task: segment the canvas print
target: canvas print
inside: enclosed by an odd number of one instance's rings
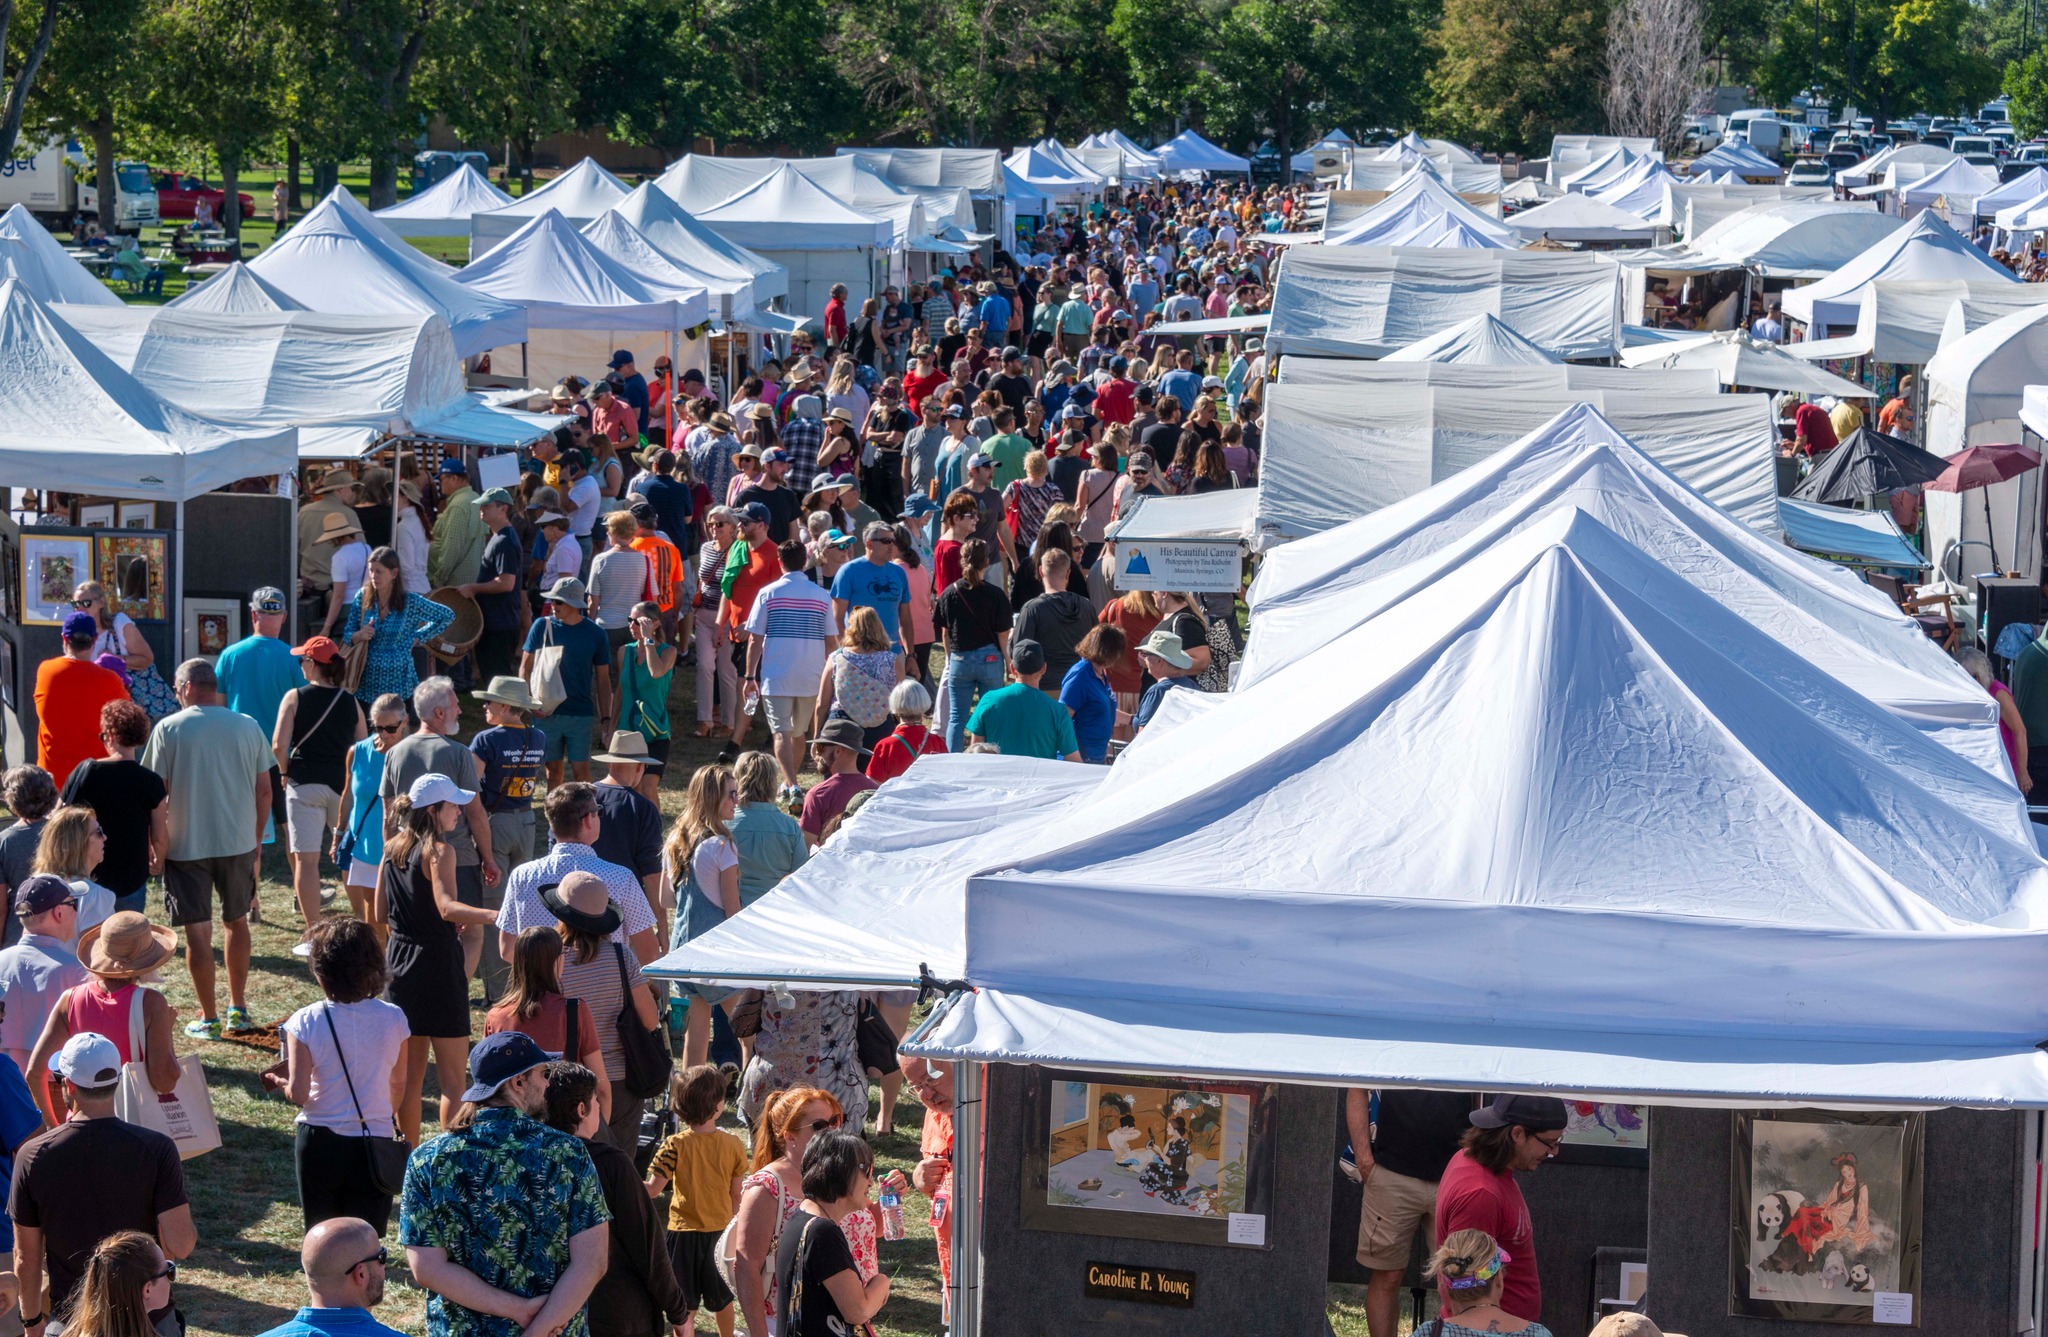
[[[117,532],[95,537],[98,578],[119,610],[139,621],[165,619],[164,573],[167,540],[160,536],[124,535]]]
[[[1741,1230],[1731,1312],[1760,1316],[1869,1323],[1876,1293],[1917,1293],[1919,1252],[1919,1115],[1828,1115],[1796,1110],[1782,1115],[1738,1115],[1736,1185]]]
[[[186,598],[183,605],[184,654],[213,660],[240,636],[238,601],[230,599],[208,599]]]
[[[1138,1213],[1215,1217],[1246,1210],[1246,1153],[1252,1101],[1248,1095],[1173,1087],[1064,1081],[1055,1084],[1049,1137],[1047,1199],[1049,1205]]]
[[[22,539],[21,557],[22,621],[27,624],[51,625],[60,623],[71,611],[71,597],[76,586],[90,578],[92,567],[92,539],[84,536],[42,536],[25,534]]]

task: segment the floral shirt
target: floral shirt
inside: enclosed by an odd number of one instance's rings
[[[593,1165],[582,1142],[507,1107],[480,1109],[472,1126],[432,1139],[410,1154],[401,1197],[399,1243],[408,1246],[438,1248],[492,1287],[527,1298],[548,1293],[568,1267],[570,1238],[611,1219]],[[519,1323],[480,1314],[433,1294],[427,1304],[428,1337],[518,1337]],[[562,1337],[590,1337],[586,1316],[580,1311],[563,1330]]]
[[[897,654],[891,651],[858,652],[840,648],[828,658],[827,669],[833,676],[834,706],[864,728],[876,728],[889,718],[888,699],[896,684]]]

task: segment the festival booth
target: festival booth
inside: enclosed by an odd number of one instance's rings
[[[1098,171],[1109,164],[1102,155],[1115,155],[1115,169],[1108,174],[1123,182],[1156,180],[1161,174],[1160,162],[1153,154],[1137,145],[1119,131],[1112,130],[1094,134],[1083,140],[1077,148],[1076,156]]]
[[[801,316],[821,316],[835,283],[847,286],[849,310],[856,311],[867,297],[877,295],[886,284],[896,226],[891,221],[857,209],[824,190],[785,163],[768,176],[709,208],[692,210],[696,218],[724,238],[784,267],[788,272],[788,309]]]
[[[1909,219],[1925,209],[1938,208],[1946,220],[1968,231],[1974,227],[1974,203],[1979,197],[1992,193],[1999,185],[1997,175],[1959,158],[1926,175],[1900,186],[1897,194],[1898,212]]]
[[[1989,220],[1995,222],[1999,214],[2016,206],[2025,206],[2048,195],[2048,171],[2037,166],[2000,184],[1993,190],[1977,197],[1967,219],[1961,220],[1962,224],[1972,230]]]
[[[342,187],[338,187],[247,265],[250,271],[272,288],[313,311],[386,317],[406,313],[439,316],[449,324],[459,355],[468,359],[491,348],[522,342],[526,332],[524,308],[472,290],[455,280],[457,271],[426,256],[385,228]]]
[[[1738,179],[1754,184],[1773,183],[1782,179],[1785,171],[1780,164],[1767,157],[1746,142],[1730,140],[1721,143],[1692,161],[1689,171],[1694,175],[1732,172]]]
[[[1296,354],[1375,359],[1478,315],[1494,315],[1535,344],[1565,359],[1610,357],[1620,344],[1619,266],[1599,256],[1564,253],[1319,246],[1294,248],[1275,282],[1266,346],[1269,356]]]
[[[1668,218],[1663,217],[1668,188],[1680,180],[1660,161],[1644,156],[1619,177],[1606,185],[1584,192],[1589,198],[1644,220],[1669,225]]]
[[[1453,191],[1429,164],[1411,166],[1385,195],[1369,200],[1366,192],[1332,192],[1324,219],[1323,244],[1337,246],[1381,246],[1411,243],[1393,241],[1418,234],[1472,238],[1478,243],[1466,249],[1518,249],[1524,240],[1518,233]]]
[[[2025,428],[2021,411],[2027,387],[2048,382],[2048,304],[2010,314],[1966,332],[1966,313],[1952,309],[1941,346],[1925,366],[1926,404],[1923,439],[1927,451],[1949,459],[1971,447],[2021,441]],[[1942,574],[1962,581],[1971,572],[1989,570],[2022,577],[2037,585],[2042,571],[2043,490],[2041,469],[2034,468],[2007,480],[1965,493],[1928,489],[1924,494],[1929,555]]]
[[[1104,182],[1091,172],[1076,172],[1048,155],[1039,146],[1027,146],[1015,150],[1005,161],[1006,171],[1029,187],[1032,192],[1058,204],[1078,204],[1101,196]]]
[[[1624,366],[1634,368],[1702,368],[1713,372],[1722,386],[1732,389],[1787,391],[1809,397],[1872,398],[1872,391],[1791,354],[1779,345],[1753,338],[1743,331],[1730,330],[1624,350],[1619,357]]]
[[[1379,361],[1387,363],[1420,362],[1496,366],[1519,365],[1562,365],[1562,359],[1541,348],[1491,314],[1482,314],[1390,353]],[[1352,365],[1342,360],[1297,358],[1287,360],[1285,380],[1301,381],[1300,364],[1334,362],[1340,367]]]
[[[631,192],[631,188],[588,156],[543,185],[497,209],[472,213],[470,220],[470,259],[475,260],[549,210],[558,213],[576,227],[582,227],[623,201]]]
[[[22,204],[16,203],[0,216],[0,280],[12,278],[42,302],[109,306],[122,304],[122,300],[74,258]]]
[[[1665,229],[1636,214],[1587,194],[1572,193],[1515,214],[1506,224],[1524,243],[1544,240],[1615,245],[1653,245]]]
[[[1261,552],[1335,526],[1416,494],[1505,448],[1577,402],[1598,407],[1631,441],[1736,519],[1767,535],[1776,531],[1775,437],[1769,396],[1719,393],[1711,375],[1694,371],[1648,373],[1706,387],[1698,393],[1674,393],[1654,380],[1611,387],[1558,385],[1558,368],[1513,368],[1402,364],[1415,379],[1374,381],[1369,396],[1360,394],[1361,382],[1315,385],[1280,383],[1268,389],[1256,543]]]
[[[1756,206],[1814,199],[1833,199],[1828,187],[1799,187],[1780,185],[1747,185],[1736,179],[1709,181],[1674,180],[1664,183],[1664,205],[1651,217],[1670,226],[1689,241],[1700,237],[1722,220]]]
[[[1569,193],[1583,193],[1603,188],[1625,178],[1632,168],[1647,157],[1617,146],[1585,166],[1563,177],[1555,183]]]
[[[488,181],[471,162],[464,161],[439,182],[399,203],[374,211],[375,216],[401,238],[471,237],[471,220],[475,214],[496,211],[515,204],[514,197]]]
[[[289,581],[292,548],[291,503],[274,494],[230,495],[214,491],[249,478],[293,473],[297,433],[280,425],[250,429],[190,413],[152,392],[32,295],[19,279],[0,280],[0,475],[11,489],[33,489],[39,496],[34,512],[0,513],[0,726],[7,765],[35,759],[33,686],[38,664],[59,654],[59,629],[77,584],[97,579],[107,588],[110,605],[134,619],[167,682],[184,656],[217,653],[228,630],[238,627],[250,588]],[[187,533],[235,534],[233,543],[186,543]],[[94,314],[130,308],[71,307]]]
[[[1562,189],[1566,177],[1573,175],[1620,149],[1632,155],[1662,158],[1662,153],[1653,137],[1639,137],[1569,134],[1554,135],[1550,155],[1543,161],[1545,182]]]
[[[1810,284],[1787,290],[1781,298],[1785,314],[1808,328],[1810,338],[1826,338],[1836,326],[1852,326],[1859,317],[1862,288],[1877,281],[1962,281],[1987,285],[2020,283],[2011,272],[1992,260],[1932,212],[1924,212],[1843,264],[1833,273]]]
[[[1687,241],[1686,249],[1715,267],[1750,269],[1768,279],[1819,279],[1828,276],[1903,226],[1903,221],[1866,205],[1815,199],[1757,204],[1730,216]]]
[[[1104,531],[1113,568],[1112,587],[1119,591],[1144,590],[1236,595],[1243,586],[1246,561],[1250,555],[1258,497],[1258,487],[1243,487],[1185,496],[1134,496],[1122,514]]]
[[[1845,189],[1862,190],[1885,180],[1915,179],[1958,159],[1958,155],[1940,145],[1918,142],[1891,144],[1861,161],[1837,173],[1835,184]]]
[[[219,315],[263,315],[307,310],[303,305],[259,276],[243,262],[234,261],[225,270],[202,282],[188,286],[184,293],[165,304],[167,308]]]
[[[1152,154],[1159,162],[1162,173],[1172,175],[1243,174],[1250,171],[1249,159],[1230,153],[1209,141],[1189,128],[1154,149]]]
[[[2035,1301],[2036,1148],[2015,1108],[2048,1106],[2048,1061],[2035,1048],[2045,1009],[2029,986],[2048,952],[2038,921],[2048,880],[2016,790],[1854,692],[1595,514],[1564,498],[1483,549],[1386,597],[1373,616],[1218,699],[1182,692],[1106,774],[1016,757],[932,757],[882,788],[808,863],[747,911],[653,965],[655,976],[826,990],[923,985],[946,996],[903,1050],[959,1064],[955,1145],[955,1222],[953,1331],[1225,1329],[1308,1336],[1324,1332],[1325,1281],[1358,1211],[1337,1195],[1341,1087],[1558,1094],[1572,1103],[1563,1155],[1527,1179],[1547,1327],[1582,1337],[1625,1256],[1647,1266],[1649,1312],[1694,1337],[1822,1332],[1797,1321],[1903,1321],[1969,1337],[2023,1330]],[[1824,1201],[1844,1149],[1855,1153],[1871,1197],[1854,1289],[1827,1254],[1774,1270],[1780,1237],[1756,1229],[1774,1196]],[[1106,1139],[1130,1115],[1161,1143],[1176,1113],[1200,1157],[1168,1180]],[[1745,544],[1740,557],[1795,589],[1802,566],[1822,597],[1831,572]],[[1745,580],[1739,599],[1758,607],[1775,597]]]
[[[695,218],[652,183],[643,183],[612,211],[683,269],[703,277],[707,289],[719,300],[719,316],[728,320],[751,308],[766,309],[787,294],[787,268],[731,242]]]

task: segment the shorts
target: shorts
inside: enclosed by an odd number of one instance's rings
[[[288,849],[292,854],[307,853],[319,854],[325,850],[322,840],[326,830],[340,826],[340,795],[326,784],[308,783],[286,785],[286,805]]]
[[[814,715],[816,699],[815,695],[765,695],[761,698],[771,732],[777,735],[808,735]]]
[[[1376,1164],[1364,1184],[1356,1259],[1361,1266],[1376,1271],[1405,1270],[1411,1257],[1413,1240],[1418,1231],[1432,1231],[1437,1184],[1395,1173]]]
[[[212,922],[215,891],[219,896],[222,922],[231,923],[246,918],[257,888],[254,851],[239,855],[188,861],[166,860],[164,876],[165,897],[170,925],[176,927]]]
[[[570,762],[587,763],[593,754],[593,734],[596,722],[594,716],[557,714],[534,717],[533,723],[544,735],[544,763],[561,758]]]
[[[649,757],[649,765],[654,768],[665,770],[670,751],[671,741],[670,737],[647,737],[646,741]]]
[[[1051,346],[1054,340],[1054,335],[1052,331],[1038,330],[1031,333],[1028,340],[1027,349],[1032,358],[1042,358]]]
[[[615,663],[621,649],[632,639],[633,633],[630,625],[613,628],[609,627],[604,628],[611,653]]]
[[[731,1305],[735,1297],[720,1275],[715,1264],[715,1248],[721,1232],[667,1231],[667,1247],[675,1276],[681,1287],[687,1309],[717,1313]]]

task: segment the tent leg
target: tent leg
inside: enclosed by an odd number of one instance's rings
[[[670,365],[671,386],[664,398],[664,446],[672,451],[676,449],[674,434],[675,410],[674,401],[676,388],[681,385],[680,370],[677,366],[679,351],[677,332],[671,329],[667,336],[667,355]]]
[[[951,1337],[980,1337],[980,1294],[983,1134],[982,1106],[985,1077],[984,1064],[963,1061],[957,1066],[954,1120],[953,1257],[952,1284],[950,1288]]]
[[[186,583],[185,560],[185,503],[182,495],[174,505],[174,560],[176,571],[176,599],[174,603],[174,620],[171,627],[174,667],[183,662],[185,654],[183,642],[183,602]],[[295,563],[297,548],[295,527],[292,544]]]

